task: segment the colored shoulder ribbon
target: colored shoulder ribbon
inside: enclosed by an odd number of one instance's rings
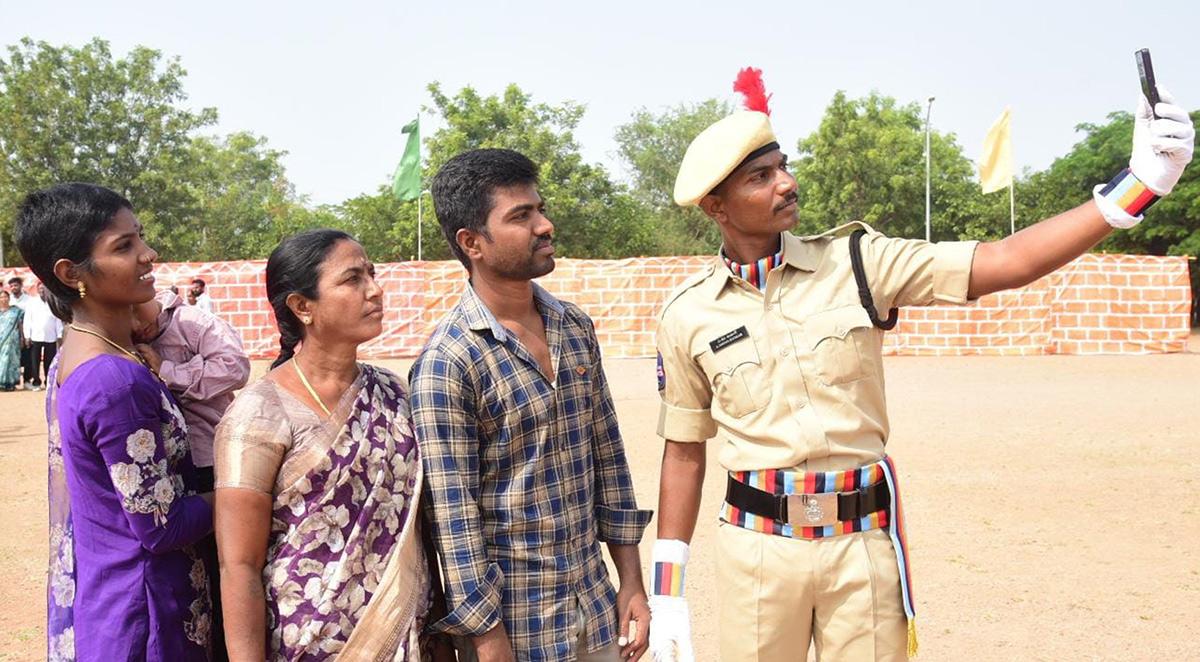
[[[779,252],[746,265],[738,264],[727,257],[722,250],[721,259],[734,275],[741,278],[761,291],[765,291],[767,279],[770,270],[780,265],[783,257],[782,244]]]

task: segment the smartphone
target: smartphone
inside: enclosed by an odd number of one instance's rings
[[[1137,63],[1143,94],[1150,104],[1153,118],[1157,119],[1158,117],[1154,110],[1160,101],[1153,71],[1149,49],[1140,49],[1135,54],[1135,58]]]

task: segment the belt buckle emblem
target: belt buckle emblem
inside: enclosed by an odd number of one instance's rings
[[[822,494],[808,494],[788,495],[788,523],[794,526],[817,527],[829,526],[837,523],[837,493],[824,493]]]
[[[805,520],[811,523],[814,523],[823,520],[824,514],[820,502],[815,499],[806,499],[804,514]]]

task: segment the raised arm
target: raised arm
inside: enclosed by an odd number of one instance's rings
[[[971,272],[969,294],[971,298],[1027,284],[1063,266],[1101,241],[1115,229],[1129,228],[1142,220],[1142,212],[1159,197],[1169,194],[1192,158],[1195,133],[1189,115],[1167,91],[1158,88],[1163,101],[1154,109],[1160,119],[1152,119],[1148,102],[1142,97],[1136,114],[1130,167],[1115,176],[1109,184],[1100,184],[1094,189],[1092,201],[1029,227],[998,242],[980,244],[976,250]]]

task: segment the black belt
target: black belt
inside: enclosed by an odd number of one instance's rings
[[[826,526],[838,521],[851,521],[865,517],[875,512],[889,509],[891,496],[886,480],[854,491],[808,495],[777,495],[763,491],[728,476],[726,500],[730,505],[758,516],[797,526]]]

